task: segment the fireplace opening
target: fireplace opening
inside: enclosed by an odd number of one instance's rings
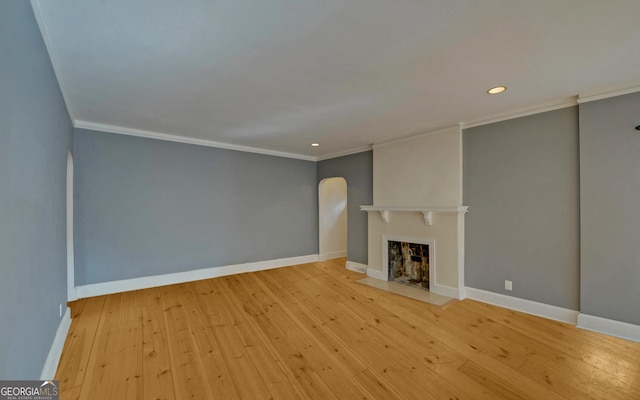
[[[429,290],[430,286],[430,249],[430,244],[415,243],[400,241],[388,240],[387,258],[388,260],[388,280],[423,289]]]

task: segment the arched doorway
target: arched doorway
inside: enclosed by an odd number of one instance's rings
[[[318,192],[319,194],[319,250],[320,260],[324,260],[342,257],[346,257],[347,253],[347,183],[345,179],[341,177],[324,178],[319,184]]]

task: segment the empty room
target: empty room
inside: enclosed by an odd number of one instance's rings
[[[3,0],[0,9],[0,399],[142,399],[146,400],[213,399],[640,399],[640,88],[640,4],[637,0],[309,1]]]

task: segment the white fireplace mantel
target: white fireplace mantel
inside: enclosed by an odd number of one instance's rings
[[[422,213],[424,219],[425,225],[431,226],[433,222],[433,214],[463,214],[468,212],[468,206],[435,207],[429,206],[385,206],[361,205],[360,208],[362,211],[373,212],[379,212],[382,219],[385,223],[389,223],[390,212],[417,212]]]

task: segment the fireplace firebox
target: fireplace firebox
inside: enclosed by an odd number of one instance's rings
[[[425,239],[411,239],[403,238],[385,237],[383,247],[385,251],[383,259],[386,279],[392,281],[419,288],[429,290],[434,278],[434,259],[433,255],[434,247],[434,241]]]

